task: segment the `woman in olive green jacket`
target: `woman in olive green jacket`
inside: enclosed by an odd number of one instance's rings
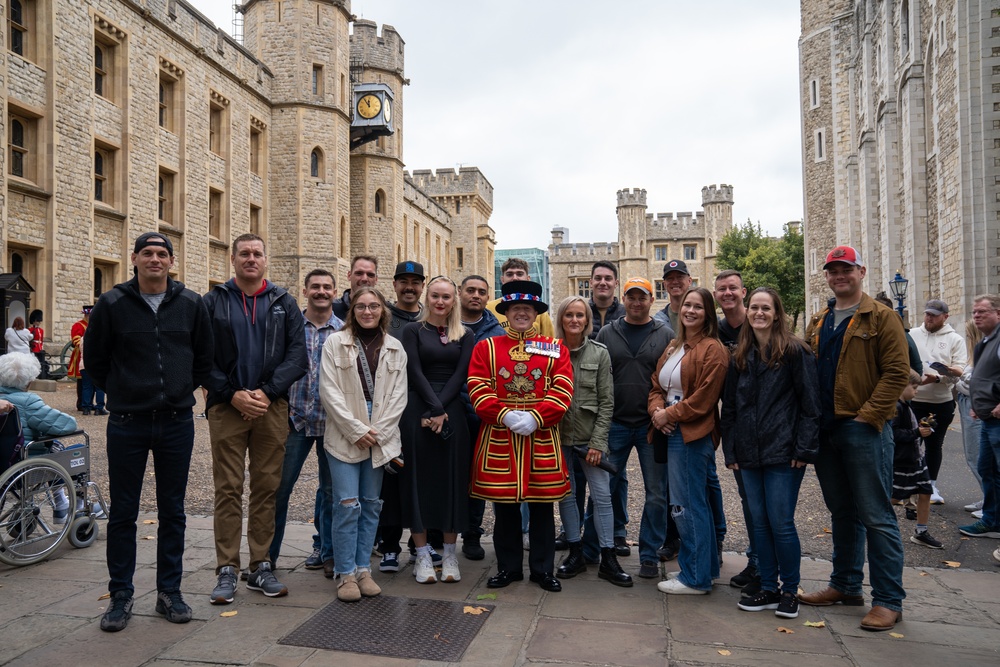
[[[592,328],[592,312],[587,301],[578,296],[571,296],[561,302],[557,309],[555,323],[556,334],[570,350],[574,380],[574,394],[571,406],[560,424],[562,452],[569,466],[576,455],[573,447],[586,446],[585,460],[580,463],[589,488],[594,508],[594,520],[601,549],[601,560],[598,576],[616,585],[628,587],[633,585],[631,577],[623,571],[617,560],[613,539],[613,515],[610,492],[610,474],[599,466],[603,455],[608,452],[608,436],[614,405],[614,398],[610,356],[605,346],[588,338]],[[581,538],[581,519],[576,501],[576,478],[571,472],[572,493],[560,502],[560,515],[569,545],[569,554],[557,570],[556,577],[566,579],[586,570]]]

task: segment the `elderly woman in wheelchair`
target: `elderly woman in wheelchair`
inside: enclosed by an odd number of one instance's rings
[[[54,551],[68,534],[75,547],[89,546],[96,538],[96,524],[87,499],[88,491],[97,487],[89,480],[89,439],[78,427],[73,417],[49,406],[36,394],[27,391],[28,384],[40,373],[40,364],[34,356],[22,354],[0,355],[0,560],[17,566],[39,560]],[[70,435],[83,443],[66,445],[55,438]],[[70,496],[76,499],[75,509],[70,508]]]

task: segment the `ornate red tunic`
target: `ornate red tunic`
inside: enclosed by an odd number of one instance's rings
[[[538,336],[533,328],[522,334],[508,329],[506,335],[483,340],[474,347],[469,370],[468,390],[473,407],[482,421],[473,462],[470,486],[470,496],[495,502],[558,501],[570,493],[570,483],[560,447],[559,424],[571,404],[573,389],[572,368],[569,351],[560,339]],[[540,425],[531,436],[520,436],[508,430],[502,422],[505,415],[512,410],[527,411]]]
[[[87,320],[81,319],[72,325],[71,332],[71,340],[73,347],[67,369],[67,376],[72,379],[81,379],[80,368],[82,343],[88,324]]]

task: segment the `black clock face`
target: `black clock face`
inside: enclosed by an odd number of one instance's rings
[[[377,96],[372,94],[366,94],[359,99],[357,105],[357,111],[360,116],[365,119],[371,119],[377,116],[380,112],[382,108],[381,102]]]

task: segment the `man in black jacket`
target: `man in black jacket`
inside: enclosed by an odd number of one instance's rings
[[[191,609],[180,596],[186,520],[184,500],[194,439],[193,413],[194,389],[208,380],[212,362],[213,336],[208,313],[201,297],[167,275],[174,262],[171,240],[158,233],[146,233],[137,238],[131,258],[137,275],[102,295],[95,305],[85,337],[85,365],[96,385],[106,390],[110,415],[107,427],[107,452],[111,502],[107,544],[110,602],[101,621],[102,631],[124,630],[131,615],[134,588],[132,580],[136,563],[136,523],[147,459],[152,451],[156,484],[158,515],[156,611],[175,624],[191,620]]]
[[[247,457],[249,453],[249,483],[250,489],[247,537],[250,553],[248,589],[257,590],[272,598],[287,595],[287,588],[276,579],[268,554],[275,528],[275,498],[281,479],[285,442],[288,432],[288,392],[291,385],[309,371],[303,317],[294,296],[263,279],[268,261],[263,240],[255,234],[243,234],[234,241],[231,259],[236,277],[214,288],[205,298],[214,331],[215,351],[208,389],[207,410],[212,449],[215,492],[214,528],[216,545],[218,582],[210,597],[213,605],[233,602],[240,563],[240,547],[242,532],[242,500]]]

